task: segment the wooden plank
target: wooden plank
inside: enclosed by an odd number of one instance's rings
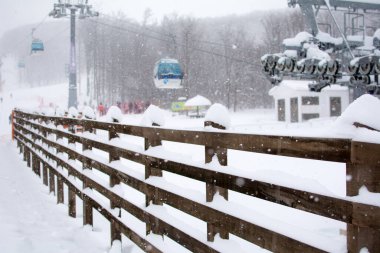
[[[167,132],[168,141],[184,138],[188,143],[195,142],[205,143],[206,147],[228,148],[247,151],[323,160],[345,162],[350,162],[354,165],[349,166],[348,173],[354,176],[355,188],[366,183],[374,191],[378,191],[379,182],[377,173],[380,160],[377,153],[378,145],[373,148],[366,144],[352,143],[352,154],[349,147],[351,143],[347,140],[315,139],[311,138],[260,136],[218,133],[203,133],[202,139],[197,135],[194,140],[190,140],[197,132],[178,134],[178,131]],[[353,223],[356,227],[354,233],[351,228],[350,234],[355,233],[356,237],[370,244],[371,249],[378,250],[375,240],[363,239],[377,234],[379,221],[378,216],[378,207],[352,203],[347,201],[338,200],[339,205],[335,205],[336,199],[278,186],[225,174],[208,171],[203,179],[207,182],[211,179],[216,185],[243,192],[248,188],[255,191],[255,194],[248,194],[298,209],[315,212],[318,208],[329,210],[333,209],[332,216],[336,219]],[[301,252],[299,247],[304,247],[305,252],[315,252],[315,248],[309,248],[291,239],[264,229],[253,227],[225,214],[217,219],[213,217],[203,217],[214,227],[209,230],[213,233],[224,233],[231,230],[238,236],[248,236],[251,242],[257,240],[266,242],[263,247],[278,252]],[[188,205],[194,205],[194,202],[174,194],[177,200],[167,199],[168,193],[158,188],[147,185],[143,187],[141,181],[128,179],[128,183],[133,185],[145,193],[149,193],[166,203],[176,201],[182,203],[182,208],[186,208],[186,201],[189,201]],[[175,168],[178,174],[189,173],[189,166],[176,163],[174,168],[169,162],[164,162],[160,159],[144,156],[140,156],[144,162],[149,161],[149,164],[158,168],[164,168],[169,171]],[[117,129],[137,134],[141,133],[146,137],[159,135],[165,140],[165,134],[160,134],[160,131],[169,131],[155,128],[128,128],[118,125]],[[16,119],[17,122],[30,125],[44,136],[45,130],[41,126],[33,122]],[[149,217],[153,232],[161,232],[156,217]],[[44,137],[27,130],[22,126],[22,132],[29,132],[33,140],[38,139],[45,141]],[[66,138],[78,140],[79,142],[88,141],[68,133],[63,133]],[[108,151],[116,147],[102,143],[96,144]],[[234,226],[252,227],[247,231],[233,230]],[[112,168],[99,166],[102,170],[106,170],[112,174]],[[197,203],[203,211],[207,211],[207,207]],[[189,176],[193,178],[200,177],[198,167],[198,174]],[[368,154],[367,149],[375,150],[373,154]],[[124,180],[123,173],[115,174]],[[141,211],[135,210],[138,216],[142,216]],[[330,217],[327,210],[323,215]],[[366,166],[362,167],[364,162],[368,162]],[[60,146],[51,142],[52,146]],[[261,142],[260,148],[255,146]],[[244,184],[236,183],[243,180]],[[33,160],[33,170],[36,166]],[[176,207],[181,210],[181,204]],[[324,210],[317,210],[318,214]],[[32,140],[30,145],[35,146]],[[148,214],[144,213],[145,220]],[[179,173],[178,167],[182,167]],[[86,159],[82,155],[81,159]],[[250,234],[252,230],[256,232]],[[277,242],[272,245],[273,241]],[[371,172],[375,169],[375,173]]]
[[[319,215],[345,222],[352,223],[353,211],[352,202],[308,192],[275,185],[240,177],[191,166],[146,156],[146,157],[159,165],[161,169],[187,177],[201,181],[206,182],[206,179],[214,181],[216,185],[225,188],[283,205],[293,208],[310,212]],[[356,221],[362,225],[375,228],[380,228],[380,219],[378,219],[380,212],[378,207],[362,204],[361,208],[363,212],[372,213],[374,218],[371,220]],[[145,193],[142,185],[139,181],[127,176],[122,173],[118,172],[118,177],[122,179],[124,183],[140,191]],[[93,161],[93,166],[105,173],[110,175],[112,172],[112,168],[104,165],[97,162]]]
[[[357,225],[348,224],[347,227],[347,247],[348,253],[355,253],[362,252],[363,247],[367,248],[368,252],[380,252],[380,230],[375,230],[371,228],[361,227],[355,226]]]
[[[261,199],[293,208],[305,211],[344,222],[352,222],[353,215],[352,202],[322,195],[263,182],[253,180],[224,173],[182,164],[170,161],[166,161],[161,159],[155,159],[162,170],[204,182],[208,180],[213,181],[218,186],[244,194],[256,197]],[[369,213],[380,213],[380,208],[369,205],[362,205],[362,208]],[[380,228],[380,219],[374,219],[365,224],[370,227]]]
[[[359,194],[359,190],[362,186],[366,186],[369,191],[376,193],[380,193],[380,144],[367,143],[359,142],[352,142],[351,162],[347,164],[347,178],[350,180],[347,180],[347,196],[355,196]]]
[[[364,164],[376,166],[380,166],[380,144],[369,143],[359,142],[353,141],[351,144],[351,162],[353,163],[360,164]]]
[[[95,189],[111,200],[120,203],[124,209],[131,213],[138,218],[143,221],[149,219],[155,219],[155,222],[162,224],[160,228],[156,227],[160,233],[166,230],[166,233],[169,237],[178,242],[182,245],[190,249],[194,249],[193,252],[215,252],[215,250],[192,238],[184,233],[164,222],[160,220],[149,214],[148,214],[138,207],[122,199],[104,187],[92,180],[87,178],[89,186]],[[99,206],[94,206],[98,210],[104,208]]]
[[[127,126],[115,123],[108,123],[108,129],[112,128],[119,133],[130,134],[143,137],[150,136],[159,135],[162,140],[209,146],[218,146],[230,149],[253,152],[286,156],[310,159],[314,159],[339,162],[348,162],[350,159],[350,140],[344,139],[311,138],[307,137],[276,136],[266,135],[243,134],[212,132],[192,131],[168,129],[162,129],[155,127],[147,127]],[[71,124],[79,123],[80,122],[70,119]],[[102,127],[98,129],[105,129],[104,123],[99,123]],[[97,128],[98,123],[93,123],[94,128]]]
[[[69,187],[73,191],[77,194],[80,194],[80,196],[84,196],[90,204],[99,210],[106,218],[115,222],[116,221],[120,227],[123,233],[128,237],[140,247],[148,252],[162,252],[153,245],[149,243],[149,242],[142,238],[136,233],[127,227],[122,223],[119,221],[114,219],[112,215],[112,214],[107,211],[100,205],[86,195],[82,193],[79,189],[75,188],[75,186],[71,184],[71,182],[66,179],[62,177],[62,179]],[[52,167],[45,163],[53,174],[55,173],[58,175],[63,176],[52,168]]]
[[[158,193],[160,199],[164,200],[165,203],[177,209],[187,213],[204,221],[212,224],[216,224],[215,226],[227,231],[261,247],[274,252],[304,252],[302,253],[311,252],[323,252],[323,251],[283,235],[248,222],[227,214],[221,212],[201,204],[197,203],[175,194],[149,185],[147,185],[148,188],[153,187]]]
[[[346,184],[346,191],[347,196],[355,196],[359,194],[359,189],[364,186],[371,192],[380,193],[380,165],[374,165],[362,163],[347,163],[346,166],[347,179]]]

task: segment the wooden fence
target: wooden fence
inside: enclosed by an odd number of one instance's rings
[[[83,224],[93,225],[93,209],[97,210],[111,223],[111,240],[121,240],[122,233],[146,252],[161,252],[163,251],[126,225],[112,209],[117,207],[123,209],[146,224],[146,234],[152,233],[166,236],[193,252],[217,252],[212,243],[217,232],[225,240],[232,234],[272,252],[323,252],[322,250],[213,208],[157,186],[111,167],[109,163],[100,162],[62,142],[63,137],[70,143],[81,143],[83,150],[98,149],[108,153],[110,162],[123,158],[145,165],[145,178],[162,176],[162,170],[206,183],[206,202],[212,202],[215,194],[220,194],[228,201],[228,191],[234,191],[267,201],[347,223],[347,252],[358,252],[365,246],[370,252],[380,252],[380,207],[363,204],[262,182],[171,161],[118,147],[94,138],[86,138],[87,134],[77,134],[60,126],[81,126],[85,132],[108,131],[109,140],[116,138],[121,134],[144,137],[146,150],[150,147],[161,145],[161,140],[205,146],[205,162],[210,162],[212,157],[216,154],[221,165],[227,165],[227,150],[234,150],[345,163],[347,176],[347,196],[356,196],[360,187],[364,185],[372,192],[380,193],[380,145],[367,143],[356,142],[346,139],[330,139],[271,136],[217,132],[174,130],[157,127],[144,127],[69,118],[51,117],[14,110],[14,136],[23,158],[36,174],[42,176],[44,184],[50,187],[50,192],[56,192],[58,203],[64,203],[64,183],[68,188],[68,214],[76,218],[76,195],[83,200]],[[111,189],[117,184],[125,184],[144,194],[146,198],[146,206],[165,204],[184,212],[207,223],[207,239],[201,240],[194,238],[162,219],[155,216],[142,207],[131,203]],[[109,185],[104,185],[88,175],[85,171],[95,169],[109,175]],[[109,199],[111,208],[103,205],[85,188],[95,190]],[[75,160],[81,164],[83,168],[79,170],[69,160]],[[218,125],[206,121],[206,125]],[[84,183],[78,187],[77,180]],[[62,154],[66,154],[68,159],[63,158]]]

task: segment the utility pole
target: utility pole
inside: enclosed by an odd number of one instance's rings
[[[75,33],[75,28],[76,12],[79,11],[78,19],[84,19],[90,17],[99,16],[99,12],[92,12],[92,6],[88,4],[88,0],[77,0],[77,4],[71,3],[75,1],[67,0],[58,0],[58,3],[55,3],[53,10],[48,14],[54,18],[60,18],[65,17],[70,15],[70,53],[69,76],[69,90],[68,107],[77,107],[77,71],[76,56]],[[69,10],[69,13],[66,11]]]

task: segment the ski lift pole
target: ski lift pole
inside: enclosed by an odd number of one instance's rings
[[[54,8],[48,15],[56,18],[60,18],[68,16],[66,9],[70,9],[70,29],[71,27],[70,36],[70,53],[69,76],[69,90],[68,107],[77,107],[77,78],[75,44],[75,27],[76,11],[79,11],[78,19],[83,19],[89,17],[94,17],[99,16],[99,13],[91,10],[92,6],[88,4],[88,0],[86,0],[84,4],[82,0],[78,0],[78,4],[71,3],[71,1],[67,1],[63,4],[61,0],[58,0],[58,3],[54,4]]]
[[[76,54],[75,33],[75,22],[76,8],[71,8],[70,11],[70,56],[69,77],[69,93],[68,108],[73,107],[77,107],[77,81],[76,60]]]

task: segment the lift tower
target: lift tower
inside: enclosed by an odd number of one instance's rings
[[[76,14],[79,10],[79,19],[84,19],[90,17],[99,16],[99,13],[91,10],[92,6],[88,4],[88,0],[78,0],[74,3],[72,3],[76,1],[67,0],[63,1],[62,0],[58,0],[58,3],[55,2],[53,10],[48,14],[54,18],[60,18],[65,17],[70,15],[70,53],[69,76],[69,89],[68,108],[73,107],[77,107],[77,84],[76,57],[75,34],[75,26]]]

